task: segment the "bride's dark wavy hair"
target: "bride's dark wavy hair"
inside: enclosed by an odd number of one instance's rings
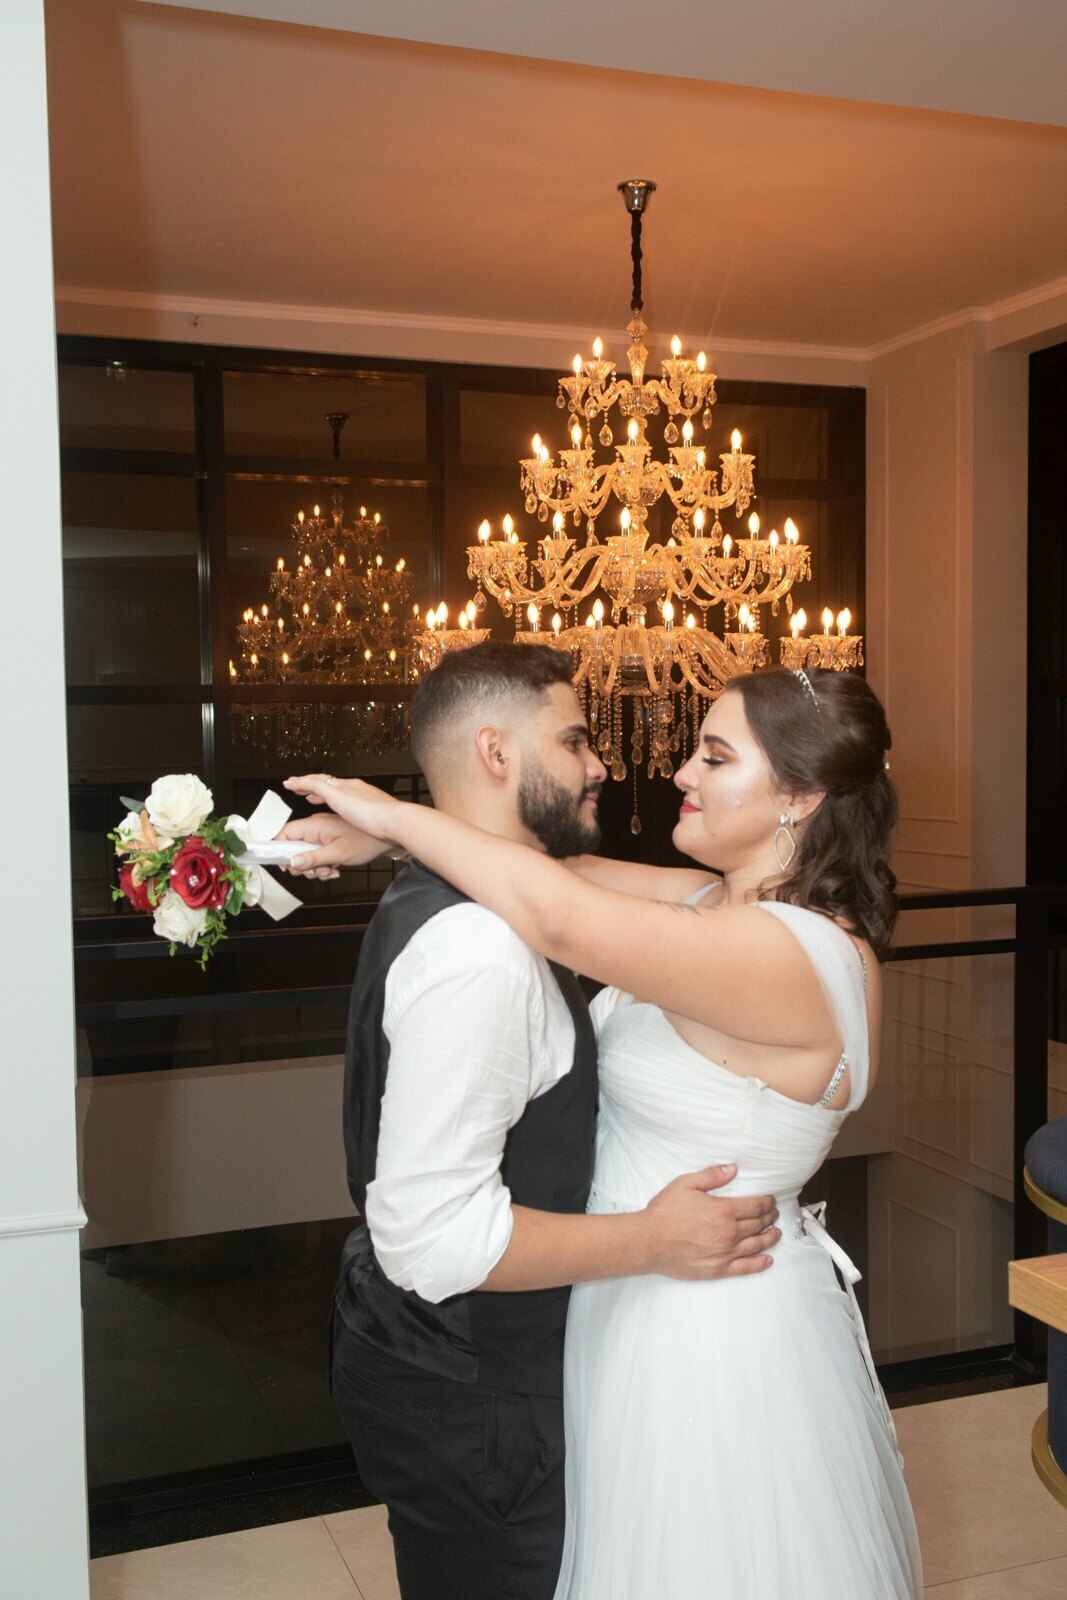
[[[867,939],[879,959],[885,957],[896,917],[895,876],[889,866],[891,835],[898,816],[897,796],[885,766],[891,738],[881,702],[861,677],[815,668],[805,672],[811,691],[794,671],[775,668],[733,678],[726,689],[743,697],[748,724],[766,756],[779,787],[786,792],[822,792],[824,797],[815,812],[795,829],[797,849],[786,878],[768,889],[766,897],[825,912]]]

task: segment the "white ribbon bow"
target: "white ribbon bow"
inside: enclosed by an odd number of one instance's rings
[[[893,1417],[877,1375],[873,1355],[855,1293],[854,1285],[863,1277],[842,1247],[831,1236],[825,1227],[826,1201],[821,1201],[809,1206],[800,1207],[801,1216],[812,1228],[803,1227],[803,1232],[822,1247],[839,1269],[844,1278],[853,1331],[889,1436],[901,1465],[904,1458],[900,1451]]]
[[[245,845],[244,852],[233,859],[248,873],[244,904],[251,906],[258,905],[275,921],[281,920],[303,904],[300,900],[262,868],[258,862],[264,858],[277,860],[276,848],[272,853],[271,847],[275,837],[292,813],[292,809],[274,791],[267,791],[249,819],[234,814],[226,819],[226,825]]]

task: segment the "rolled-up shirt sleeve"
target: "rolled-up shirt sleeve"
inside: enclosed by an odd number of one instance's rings
[[[477,906],[464,904],[439,913],[417,933],[394,963],[387,978],[383,1027],[391,1049],[381,1114],[375,1178],[367,1189],[366,1218],[378,1262],[390,1280],[434,1303],[480,1286],[505,1252],[512,1230],[511,1197],[499,1171],[506,1138],[531,1099],[553,1085],[573,1064],[574,1024],[546,962],[527,949],[499,918]]]

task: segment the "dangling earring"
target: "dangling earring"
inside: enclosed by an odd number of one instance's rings
[[[773,847],[776,860],[782,873],[787,871],[796,853],[797,847],[796,837],[793,828],[793,818],[790,813],[784,812],[780,816],[779,825],[774,836]],[[788,854],[783,861],[782,849],[780,839],[783,832],[788,842]]]

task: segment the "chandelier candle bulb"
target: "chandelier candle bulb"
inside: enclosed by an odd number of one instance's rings
[[[716,379],[705,351],[687,357],[677,333],[654,370],[640,307],[638,236],[626,365],[620,370],[604,356],[601,339],[558,380],[557,404],[566,417],[566,447],[553,455],[539,434],[519,469],[526,513],[551,526],[536,533],[532,559],[507,522],[503,543],[484,539],[468,548],[468,570],[482,597],[497,600],[525,639],[527,616],[538,640],[570,653],[575,684],[588,702],[612,777],[624,777],[628,769],[619,745],[624,716],[632,723],[633,761],[644,763],[638,747],[647,745],[656,771],[670,775],[669,747],[677,746],[678,718],[697,717],[735,675],[766,664],[768,643],[760,630],[761,609],[791,598],[794,585],[810,578],[810,555],[791,518],[766,538],[753,511],[755,457],[744,451],[741,429],[725,430],[730,442],[713,462],[695,440],[696,418],[711,429]],[[781,656],[806,651],[812,641],[788,635],[778,643]],[[728,632],[716,633],[708,626],[708,612],[716,605],[724,607]],[[664,414],[662,437],[651,438],[647,419]],[[664,515],[660,537],[648,525],[657,507]],[[729,510],[739,519],[732,536],[722,528]],[[833,638],[838,658],[853,641]],[[675,600],[693,602],[684,622]],[[598,460],[594,440],[611,459]],[[553,616],[551,633],[539,630]]]
[[[483,546],[489,543],[491,532],[491,527],[488,519],[483,519],[478,528],[478,539]]]

